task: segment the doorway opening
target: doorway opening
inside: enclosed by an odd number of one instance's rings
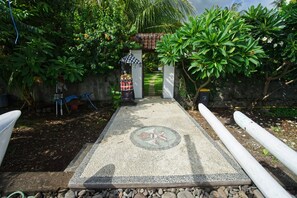
[[[161,65],[157,56],[157,53],[153,52],[145,52],[142,57],[144,65],[143,71],[144,73],[144,97],[151,96],[162,96],[163,82],[163,68]]]

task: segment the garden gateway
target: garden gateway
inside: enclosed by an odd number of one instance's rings
[[[142,44],[142,49],[132,50],[130,50],[130,54],[131,52],[135,57],[136,58],[142,62],[142,52],[145,51],[154,51],[156,47],[156,42],[160,40],[163,34],[164,33],[139,33],[134,37],[136,41]],[[166,99],[170,99],[174,98],[174,88],[175,70],[174,66],[170,65],[164,65],[163,68],[163,80],[162,93],[162,97]],[[135,98],[139,99],[144,97],[143,87],[144,77],[144,68],[145,64],[132,64],[132,74],[135,97]]]

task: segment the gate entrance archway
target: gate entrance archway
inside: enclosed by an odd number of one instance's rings
[[[160,40],[163,34],[164,33],[138,33],[134,38],[134,40],[141,44],[142,44],[142,49],[134,50],[130,50],[130,54],[131,52],[136,58],[142,62],[142,52],[145,51],[154,51],[156,47],[156,42]],[[163,68],[163,80],[162,93],[162,97],[165,98],[169,99],[174,98],[174,85],[175,73],[175,69],[173,66],[169,65],[164,65]],[[133,85],[135,94],[135,98],[142,98],[144,97],[144,93],[143,89],[144,85],[144,70],[143,66],[144,64],[139,65],[135,64],[132,64],[132,71]]]

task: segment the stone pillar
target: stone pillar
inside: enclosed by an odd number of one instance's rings
[[[143,98],[143,66],[138,64],[132,64],[132,73],[133,83],[135,98],[140,99],[138,98]],[[130,51],[136,58],[142,62],[142,50],[130,50]]]
[[[165,65],[164,67],[163,76],[163,98],[171,99],[174,98],[174,82],[175,68],[172,66]]]

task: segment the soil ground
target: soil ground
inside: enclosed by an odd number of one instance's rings
[[[86,104],[79,106],[77,110],[68,114],[64,107],[64,115],[56,117],[54,107],[52,106],[41,109],[41,111],[49,111],[51,112],[31,113],[22,110],[22,114],[17,122],[14,130],[4,159],[0,168],[0,172],[36,172],[40,171],[44,172],[49,171],[63,171],[80,150],[85,143],[94,143],[97,139],[112,115],[113,110],[111,105],[101,104],[97,103],[98,110],[93,109]]]
[[[96,103],[98,110],[94,110],[86,104],[79,106],[78,110],[65,115],[56,117],[54,111],[54,107],[42,109],[40,113],[31,113],[23,111],[21,116],[16,125],[12,135],[11,140],[4,159],[0,168],[0,172],[30,172],[63,171],[80,150],[85,143],[94,143],[104,128],[114,111],[111,105]],[[232,118],[233,110],[228,109],[210,108],[215,114],[235,137],[258,161],[281,181],[292,188],[297,188],[296,180],[296,176],[292,175],[279,161],[268,152],[251,137],[236,125]],[[276,117],[262,110],[257,109],[255,110],[241,110],[250,118],[265,128],[296,151],[297,145],[297,117],[285,118]],[[218,137],[198,111],[188,111],[191,116],[208,132],[213,139],[218,140]],[[10,110],[1,108],[0,111]],[[51,112],[41,113],[44,111],[49,111]]]

